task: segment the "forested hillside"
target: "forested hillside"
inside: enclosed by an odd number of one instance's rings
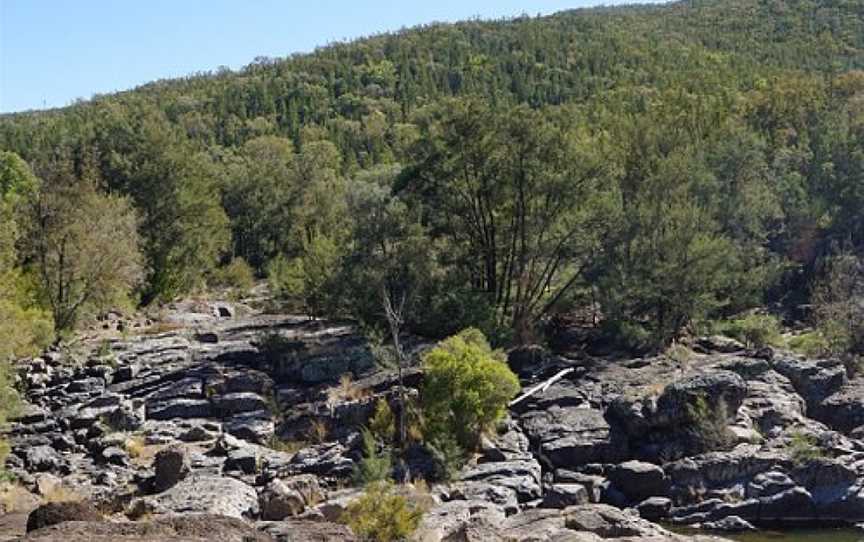
[[[785,309],[812,302],[816,309],[807,315],[820,329],[817,343],[827,349],[856,349],[862,332],[842,323],[862,309],[850,302],[864,286],[858,259],[864,240],[864,0],[696,0],[665,5],[577,10],[546,17],[428,26],[325,47],[309,55],[257,60],[244,69],[167,80],[55,110],[0,116],[0,277],[0,336],[15,328],[10,354],[23,354],[50,339],[51,321],[59,332],[117,303],[149,304],[212,286],[247,284],[251,274],[268,278],[275,293],[313,315],[350,316],[372,327],[383,325],[387,307],[415,333],[438,338],[475,325],[499,343],[534,341],[555,315],[590,315],[608,337],[639,350],[663,345],[684,333],[768,305]]]

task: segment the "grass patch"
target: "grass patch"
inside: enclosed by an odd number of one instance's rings
[[[751,314],[740,318],[715,322],[714,326],[715,332],[737,340],[752,348],[761,348],[767,346],[783,347],[784,343],[779,319],[775,316],[764,314]]]
[[[293,440],[283,440],[274,435],[268,442],[268,447],[279,452],[293,454],[309,446],[309,443],[305,441]]]
[[[797,465],[803,465],[820,458],[824,457],[824,451],[819,447],[817,439],[813,436],[799,431],[793,431],[790,435],[790,439],[787,448],[787,450],[793,462]]]

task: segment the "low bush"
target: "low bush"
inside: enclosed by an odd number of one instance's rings
[[[387,400],[383,399],[379,399],[376,404],[375,411],[369,422],[369,431],[378,439],[384,442],[392,442],[395,435],[395,416]]]
[[[824,456],[824,452],[818,445],[818,441],[814,436],[803,433],[799,431],[793,431],[790,436],[787,450],[792,460],[798,465],[803,465],[813,460],[819,459]]]
[[[506,411],[508,403],[520,390],[519,380],[507,366],[505,353],[493,350],[481,332],[475,329],[469,329],[442,342],[423,356],[425,376],[422,392],[423,412],[426,422],[424,434],[431,441],[446,435],[453,435],[461,446],[469,451],[475,449],[482,434],[490,430]]]
[[[369,484],[384,481],[390,479],[392,471],[392,462],[390,454],[386,451],[378,451],[378,443],[372,433],[369,429],[364,428],[362,431],[363,451],[363,457],[359,463],[355,466],[354,476],[354,480],[357,485],[365,486]]]
[[[229,288],[241,295],[248,293],[254,285],[255,281],[255,276],[254,271],[248,263],[242,258],[238,258],[231,259],[231,262],[225,266],[214,271],[213,275],[211,279],[212,285],[224,288]]]
[[[789,338],[787,342],[788,348],[807,357],[822,357],[830,354],[831,350],[829,341],[818,331],[810,331],[812,332],[803,333]]]
[[[782,346],[781,326],[779,320],[772,315],[758,314],[751,314],[742,318],[718,322],[717,326],[719,333],[737,340],[752,348],[759,348],[767,346]]]
[[[364,495],[349,504],[339,520],[348,526],[362,542],[391,542],[407,540],[418,527],[424,513],[421,503],[415,503],[397,492],[393,484],[388,482],[376,482],[368,486]]]
[[[433,459],[435,468],[430,481],[439,482],[448,482],[454,479],[466,462],[466,454],[455,438],[451,435],[441,434],[434,439],[426,443],[426,447],[431,453]]]
[[[729,430],[729,418],[728,407],[725,401],[719,400],[715,406],[710,405],[706,396],[700,394],[687,409],[687,423],[684,430],[689,436],[697,452],[707,452],[717,450],[728,449],[733,443],[733,436]]]

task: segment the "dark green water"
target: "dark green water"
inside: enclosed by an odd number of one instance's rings
[[[821,528],[817,529],[794,529],[778,531],[767,529],[751,533],[734,534],[716,533],[720,537],[738,542],[864,542],[864,531],[846,528]],[[672,528],[680,534],[708,534],[704,531],[697,531],[686,529]]]
[[[850,529],[817,529],[809,530],[801,529],[803,530],[779,531],[771,531],[769,530],[736,535],[720,535],[739,542],[777,542],[781,541],[786,542],[864,542],[864,531],[858,531]]]

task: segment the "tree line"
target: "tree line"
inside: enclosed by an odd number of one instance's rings
[[[543,323],[561,314],[588,314],[609,337],[636,349],[656,348],[705,323],[770,303],[793,306],[808,302],[837,254],[856,256],[861,245],[864,151],[864,5],[859,1],[777,3],[739,0],[574,11],[548,17],[431,26],[332,46],[283,60],[262,59],[243,69],[161,82],[57,110],[0,116],[0,147],[3,151],[0,262],[4,288],[0,296],[0,325],[24,327],[12,349],[20,355],[111,305],[156,303],[219,283],[236,273],[267,278],[274,293],[314,316],[347,316],[386,330],[388,303],[408,331],[441,338],[468,327],[479,327],[496,345],[540,339]]]

